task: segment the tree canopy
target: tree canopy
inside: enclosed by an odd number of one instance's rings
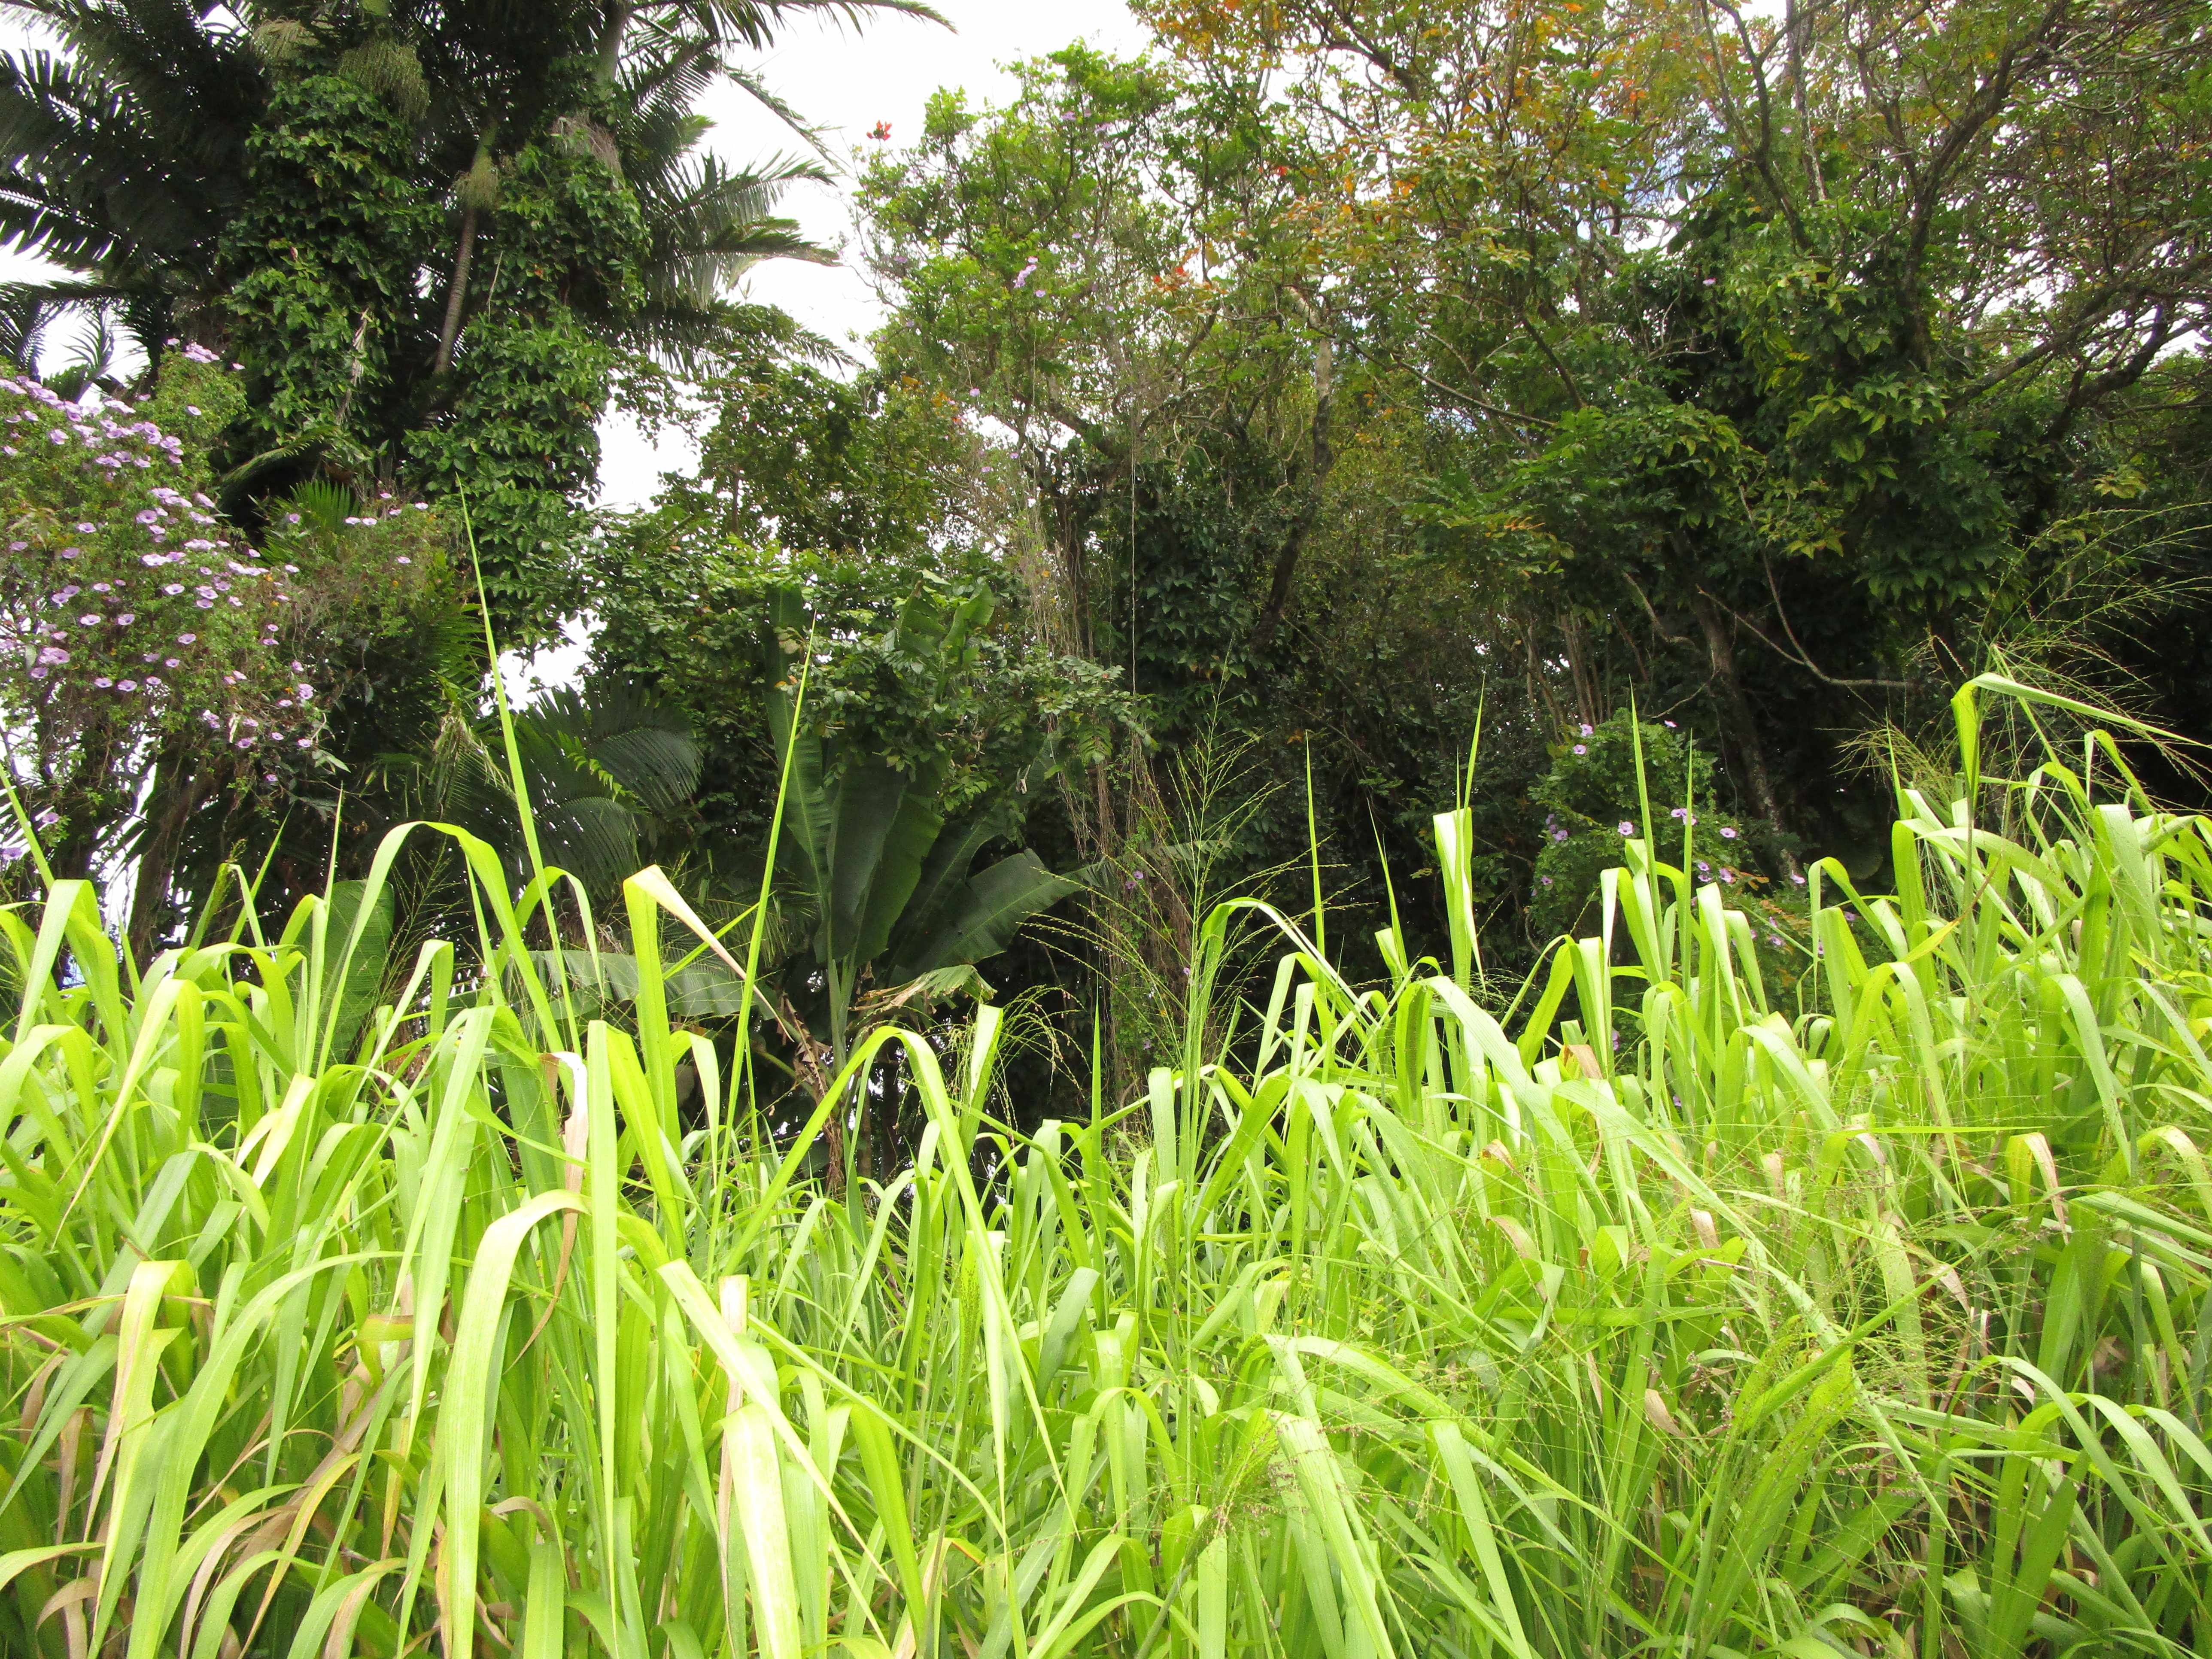
[[[1960,679],[1993,669],[2186,732],[2204,730],[2212,30],[2202,0],[1793,3],[1757,15],[1710,0],[1141,0],[1155,48],[1132,58],[1078,45],[1019,65],[1001,102],[944,88],[909,143],[879,127],[852,160],[853,258],[884,308],[860,362],[733,295],[732,278],[763,254],[819,258],[774,210],[779,186],[833,167],[821,154],[738,171],[705,153],[698,96],[805,5],[322,3],[198,10],[131,0],[37,0],[66,51],[16,60],[0,85],[0,228],[82,274],[0,307],[22,362],[57,305],[94,306],[161,357],[173,338],[239,364],[242,404],[207,439],[210,497],[249,539],[302,487],[421,494],[473,533],[447,562],[448,617],[483,577],[497,636],[526,642],[576,624],[591,640],[575,702],[530,712],[532,754],[579,856],[653,848],[693,874],[725,921],[759,901],[786,761],[817,744],[823,802],[888,779],[942,819],[991,826],[963,864],[1079,878],[1085,891],[1011,943],[994,973],[1136,1075],[1207,894],[1225,881],[1266,893],[1359,953],[1394,915],[1443,922],[1436,814],[1456,811],[1488,962],[1529,960],[1619,837],[1659,812],[1718,817],[1736,839],[1710,878],[1758,897],[1762,948],[1796,951],[1796,877],[1818,854],[1869,869],[1885,853],[1891,781],[1927,770]],[[425,803],[495,807],[473,623],[396,634],[356,658],[321,732],[322,794],[347,847]],[[763,909],[792,993],[787,1036],[890,992],[905,957],[824,947],[822,862]],[[601,416],[623,400],[690,428],[700,460],[635,514],[586,514]],[[635,729],[690,758],[647,787],[600,752]],[[759,641],[802,616],[804,713]],[[2195,798],[2186,756],[2151,744],[2130,754],[2156,787]],[[221,860],[186,834],[178,915]]]

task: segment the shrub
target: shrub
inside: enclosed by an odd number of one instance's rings
[[[363,507],[345,491],[312,488],[281,508],[258,544],[217,510],[208,448],[242,407],[234,374],[202,347],[170,351],[152,392],[135,404],[95,396],[71,404],[33,380],[0,380],[0,714],[15,733],[13,781],[79,854],[64,866],[81,872],[101,831],[130,820],[149,769],[164,763],[172,784],[188,773],[204,793],[233,786],[280,790],[314,762],[325,706],[349,667],[330,647],[340,633],[397,628],[426,594],[442,592],[447,532],[437,514],[386,498]]]

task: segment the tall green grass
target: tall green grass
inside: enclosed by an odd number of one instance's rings
[[[2203,1438],[2212,1287],[2212,825],[2087,783],[2096,749],[2014,787],[1903,798],[1881,897],[1814,872],[1815,961],[1802,987],[1770,981],[1744,919],[1643,842],[1605,879],[1600,935],[1560,945],[1508,1018],[1479,1000],[1471,927],[1443,965],[1389,935],[1390,985],[1350,986],[1280,917],[1285,953],[1261,1006],[1206,1018],[1233,913],[1210,921],[1194,966],[1190,1030],[1231,1029],[1236,1064],[1194,1049],[1137,1099],[1016,1133],[992,1082],[1000,1017],[984,1009],[952,1073],[911,1033],[878,1033],[854,1064],[902,1042],[929,1124],[912,1168],[837,1202],[800,1175],[809,1146],[763,1142],[746,1079],[667,1018],[658,964],[696,945],[678,898],[648,872],[625,890],[641,964],[634,1030],[575,1020],[531,932],[553,877],[512,900],[492,854],[474,843],[481,938],[424,951],[390,1006],[366,1009],[339,905],[307,904],[281,933],[169,952],[134,983],[79,884],[0,922],[23,994],[0,1060],[7,1426],[0,1443],[0,1648],[24,1655],[569,1655],[965,1659],[1198,1656],[2196,1654],[2212,1644],[2212,1455]]]

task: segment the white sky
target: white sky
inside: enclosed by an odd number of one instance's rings
[[[934,0],[952,29],[895,15],[872,20],[858,31],[830,21],[798,21],[757,65],[769,87],[817,127],[833,159],[842,166],[878,120],[890,122],[894,144],[917,134],[927,99],[941,86],[961,86],[979,103],[1010,96],[1013,81],[1000,65],[1052,52],[1079,38],[1122,53],[1140,51],[1149,37],[1121,0]],[[746,297],[783,307],[807,327],[842,345],[872,329],[879,313],[872,295],[854,270],[783,260],[758,266],[743,285]],[[617,416],[603,426],[602,501],[614,506],[641,505],[652,493],[662,471],[685,468],[692,459],[678,441],[649,445],[631,422]],[[804,149],[796,135],[750,97],[725,86],[707,101],[703,111],[718,123],[707,146],[736,164]],[[785,205],[816,240],[834,246],[848,240],[851,221],[842,188],[812,186],[793,191]],[[0,249],[0,278],[29,276],[41,267],[9,251]],[[0,47],[16,48],[29,38],[21,23],[0,23]]]

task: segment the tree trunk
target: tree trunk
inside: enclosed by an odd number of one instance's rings
[[[1323,489],[1337,460],[1332,431],[1334,387],[1333,339],[1326,331],[1320,333],[1315,347],[1314,385],[1316,399],[1306,480],[1306,498],[1279,550],[1273,570],[1268,594],[1250,638],[1251,649],[1264,652],[1281,623],[1290,594],[1296,568],[1320,513]],[[1316,327],[1323,326],[1320,319],[1314,319]]]
[[[1719,688],[1729,738],[1741,770],[1743,782],[1755,812],[1778,835],[1784,832],[1783,822],[1754,714],[1743,691],[1735,665],[1732,639],[1717,605],[1700,592],[1692,601],[1692,612],[1705,637],[1716,684]]]
[[[1825,188],[1811,118],[1805,60],[1813,23],[1800,0],[1787,0],[1784,26],[1792,99],[1796,118],[1797,137],[1813,198],[1817,203],[1825,201]]]
[[[623,41],[635,7],[628,0],[611,0],[606,9],[606,23],[599,45],[599,59],[596,70],[597,78],[602,85],[612,85],[619,74]]]
[[[127,936],[131,959],[143,968],[151,957],[161,913],[173,883],[174,862],[191,816],[205,799],[208,788],[199,776],[185,775],[181,746],[171,743],[155,762],[156,776],[145,832],[141,839]]]
[[[472,202],[464,206],[460,240],[434,363],[434,372],[441,375],[450,368],[458,336],[472,259],[479,216],[478,207]]]

